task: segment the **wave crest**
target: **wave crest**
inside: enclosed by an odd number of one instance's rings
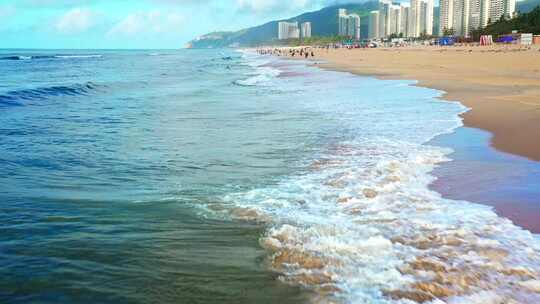
[[[0,105],[9,106],[22,106],[29,102],[43,100],[54,97],[65,96],[76,96],[87,95],[96,90],[99,86],[91,82],[80,84],[76,84],[64,86],[55,86],[10,91],[0,95]]]

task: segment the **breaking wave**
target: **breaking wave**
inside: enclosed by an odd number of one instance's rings
[[[86,95],[97,89],[99,86],[91,82],[88,82],[83,84],[77,84],[65,86],[55,86],[11,91],[1,94],[0,95],[0,106],[22,106],[29,102],[41,100],[45,100],[52,97],[63,96],[71,96]]]
[[[431,137],[451,131],[462,124],[455,110],[448,111],[449,120],[431,119],[428,112],[406,110],[407,104],[402,106],[408,113],[383,112],[390,121],[394,115],[401,120],[399,124],[372,123],[367,117],[358,118],[363,135],[329,144],[322,153],[315,158],[306,160],[303,172],[285,178],[276,185],[226,195],[221,202],[207,207],[213,212],[239,220],[261,222],[267,228],[259,243],[268,251],[267,266],[279,274],[283,282],[315,291],[315,303],[540,303],[540,245],[537,237],[496,214],[491,207],[467,202],[446,199],[428,187],[436,179],[430,172],[441,162],[449,161],[449,149],[425,145]],[[432,98],[425,98],[417,105],[427,105],[426,111],[434,111]],[[424,121],[403,119],[405,115],[416,115],[422,112]],[[407,132],[426,133],[428,137],[405,136]]]
[[[269,66],[270,61],[263,57],[259,57],[249,53],[245,52],[241,57],[247,60],[247,64],[254,69],[254,72],[248,74],[249,78],[234,81],[233,83],[240,86],[266,86],[270,84],[272,80],[279,76],[282,72],[280,70],[274,67]]]
[[[95,58],[99,58],[103,56],[104,55],[95,54],[93,55],[34,55],[30,56],[26,55],[17,55],[0,57],[0,60],[34,60],[55,59],[74,59]]]

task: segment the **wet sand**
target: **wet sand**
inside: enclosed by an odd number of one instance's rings
[[[436,47],[414,48],[333,50],[327,51],[321,50],[317,51],[315,60],[324,60],[323,68],[346,71],[358,74],[394,79],[415,79],[419,81],[418,85],[445,91],[444,99],[461,102],[472,110],[463,115],[465,125],[486,130],[494,134],[491,143],[496,149],[540,161],[540,51],[537,45],[528,50],[509,47],[460,47],[442,48]]]
[[[451,147],[455,152],[450,155],[451,162],[444,163],[434,170],[434,174],[438,179],[430,187],[444,196],[453,199],[470,201],[493,206],[498,214],[510,219],[516,224],[534,233],[540,233],[540,162],[533,161],[526,158],[498,151],[488,145],[493,135],[485,131],[473,128],[464,127],[458,129],[453,133],[440,136],[433,140],[430,144],[440,146]]]
[[[433,173],[439,178],[431,187],[447,198],[476,202],[494,207],[497,213],[512,220],[516,224],[535,233],[540,233],[540,150],[540,49],[536,46],[527,50],[509,47],[459,47],[451,48],[371,49],[318,51],[317,60],[325,60],[324,64],[316,63],[324,68],[389,79],[417,79],[419,86],[437,89],[447,92],[442,99],[460,102],[472,109],[463,115],[465,127],[435,139],[432,144],[450,147],[456,151],[451,156],[452,162],[442,164]]]

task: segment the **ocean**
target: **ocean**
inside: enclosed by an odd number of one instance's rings
[[[536,236],[499,216],[489,206],[447,199],[428,187],[435,179],[432,170],[449,159],[451,149],[428,144],[432,139],[462,126],[459,114],[467,110],[458,103],[439,101],[442,92],[414,86],[414,81],[382,80],[320,69],[315,65],[235,50],[122,51],[4,50],[0,52],[0,272],[0,302],[21,303],[497,303],[513,300],[519,303],[540,302],[535,279],[540,270],[540,242]]]

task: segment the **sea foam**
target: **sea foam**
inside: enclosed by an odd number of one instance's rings
[[[281,274],[280,281],[315,291],[314,302],[379,303],[540,303],[540,295],[533,288],[539,277],[540,265],[540,247],[537,237],[499,216],[489,207],[468,202],[445,199],[427,187],[436,179],[430,174],[436,165],[449,160],[451,150],[425,144],[436,135],[449,132],[462,125],[458,115],[466,110],[462,105],[438,101],[439,91],[400,86],[406,82],[388,82],[307,68],[312,75],[299,80],[285,80],[281,85],[303,86],[309,95],[308,107],[325,113],[329,119],[340,121],[343,128],[334,140],[325,143],[320,153],[304,162],[304,170],[295,175],[284,177],[278,184],[227,195],[222,199],[226,214],[240,220],[259,221],[268,227],[260,241],[261,246],[268,250],[268,268]],[[360,102],[353,96],[347,95],[350,90],[355,94],[362,92],[371,96],[367,104]],[[262,59],[253,56],[245,59],[255,61],[254,68],[258,71]],[[393,95],[389,90],[403,90]],[[325,102],[318,102],[317,95]],[[271,84],[279,87],[279,81]]]

